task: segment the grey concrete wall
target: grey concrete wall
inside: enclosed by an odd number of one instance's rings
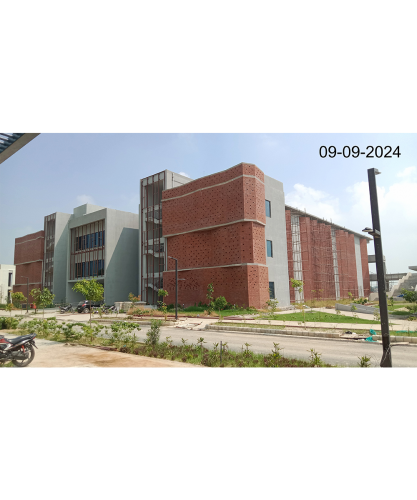
[[[107,212],[108,209],[104,208],[103,209],[77,217],[74,215],[69,222],[68,227],[70,229],[101,220],[106,218]]]
[[[139,267],[138,260],[139,223],[137,214],[119,211],[112,209],[107,209],[106,225],[105,258],[105,303],[112,304],[117,301],[127,301],[130,292],[136,295],[139,293],[138,272]]]
[[[67,267],[69,252],[69,241],[68,243],[69,234],[68,223],[72,215],[58,212],[55,215],[55,233],[53,267],[53,292],[55,296],[55,302],[66,301]]]
[[[289,280],[287,250],[285,208],[285,200],[283,188],[283,183],[265,175],[265,198],[271,202],[271,217],[266,217],[265,235],[267,240],[271,240],[273,248],[273,257],[266,257],[266,261],[268,268],[269,281],[275,283],[275,297],[279,302],[279,306],[290,306]]]
[[[360,297],[364,296],[363,276],[362,271],[361,255],[360,246],[360,241],[359,237],[355,235],[354,237],[355,249],[355,256],[357,273],[358,293]]]
[[[88,211],[83,215],[71,219],[68,224],[69,230],[82,225],[92,223],[104,219],[105,239],[105,263],[104,276],[96,279],[104,285],[104,299],[106,304],[112,304],[117,301],[126,301],[130,292],[138,295],[138,281],[139,221],[138,214],[105,208],[94,211]],[[77,302],[82,300],[83,296],[71,290],[76,281],[69,281],[69,254],[70,240],[68,232],[67,248],[68,252],[67,265],[67,281],[66,294],[68,302]]]
[[[171,171],[169,170],[165,170],[165,176],[166,182],[165,189],[169,189],[171,188],[180,186],[194,180],[190,178]]]
[[[96,211],[104,209],[105,207],[98,206],[91,204],[88,203],[75,208],[74,207],[73,213],[75,218],[77,218],[90,213],[96,212]]]

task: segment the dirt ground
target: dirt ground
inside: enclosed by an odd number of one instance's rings
[[[162,359],[152,358],[123,353],[115,351],[107,351],[95,348],[76,345],[67,345],[60,342],[55,342],[43,339],[36,339],[35,342],[38,349],[35,349],[35,358],[27,368],[48,367],[108,367],[135,367],[198,368],[198,366],[190,364]],[[15,336],[8,333],[3,333],[7,337],[13,338]]]

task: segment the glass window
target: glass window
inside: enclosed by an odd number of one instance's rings
[[[265,200],[265,209],[266,215],[267,217],[271,217],[271,202],[267,200]]]
[[[12,285],[12,278],[13,274],[11,271],[8,276],[8,286],[11,287]]]
[[[273,257],[272,241],[268,240],[267,241],[267,257]]]
[[[271,300],[275,299],[275,293],[274,282],[269,282],[269,292],[270,298]]]

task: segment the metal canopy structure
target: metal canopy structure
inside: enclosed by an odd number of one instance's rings
[[[0,164],[2,163],[36,137],[40,133],[0,133]]]

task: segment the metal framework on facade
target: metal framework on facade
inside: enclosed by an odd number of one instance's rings
[[[142,300],[150,304],[156,304],[158,300],[158,290],[163,288],[163,272],[165,268],[166,254],[166,248],[164,239],[162,237],[162,192],[165,188],[165,172],[161,172],[141,180],[141,280],[141,296]]]
[[[47,287],[53,294],[53,279],[54,257],[54,252],[56,217],[55,213],[50,215],[49,215],[44,218],[44,232],[45,236],[44,251],[44,266],[43,283],[42,287]]]
[[[69,279],[74,280],[91,277],[103,277],[105,266],[105,219],[71,229],[70,275]]]
[[[287,233],[289,277],[304,282],[303,292],[296,292],[290,284],[290,290],[291,302],[300,302],[313,299],[336,299],[348,297],[349,292],[356,296],[363,296],[364,291],[358,284],[356,265],[345,241],[335,233],[338,229],[344,231],[343,235],[353,234],[362,238],[364,236],[333,223],[286,205],[285,209],[289,214],[286,227]]]

